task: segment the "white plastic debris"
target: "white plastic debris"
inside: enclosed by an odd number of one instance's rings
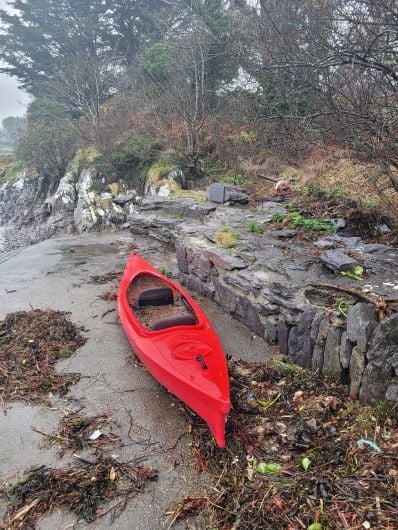
[[[90,440],[94,441],[98,439],[99,437],[103,435],[102,431],[98,430],[95,430],[89,437]]]

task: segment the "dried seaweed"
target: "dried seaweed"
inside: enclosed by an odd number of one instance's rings
[[[43,402],[50,392],[64,394],[70,385],[79,380],[79,374],[58,374],[55,370],[55,365],[58,360],[70,357],[86,340],[81,334],[82,328],[78,328],[66,317],[67,313],[53,310],[38,310],[25,311],[9,314],[0,324],[0,398],[3,402],[11,400],[25,400],[31,402]]]
[[[116,292],[110,291],[106,291],[101,294],[100,294],[98,298],[104,301],[111,302],[116,301],[118,296]]]
[[[221,530],[233,528],[238,530],[307,528],[315,522],[323,528],[364,528],[394,529],[398,518],[398,478],[396,450],[398,446],[398,424],[397,411],[384,405],[366,406],[345,399],[343,387],[305,370],[277,361],[273,363],[248,363],[233,361],[230,365],[232,410],[227,425],[227,450],[221,451],[210,437],[206,426],[195,421],[193,428],[193,450],[198,469],[206,469],[214,479],[217,495],[208,500],[205,512],[211,522],[210,526]],[[374,442],[376,446],[357,444],[362,438]]]
[[[102,274],[103,275],[92,275],[90,278],[89,283],[99,284],[103,284],[108,283],[116,279],[120,279],[122,274],[122,272],[114,271],[110,271],[110,272]]]
[[[124,507],[127,500],[142,491],[148,481],[157,480],[157,470],[118,462],[111,459],[102,459],[97,462],[72,466],[66,469],[53,469],[43,466],[28,473],[26,478],[2,493],[8,501],[8,509],[2,528],[12,530],[17,529],[21,530],[34,528],[37,521],[50,512],[55,507],[65,508],[77,515],[78,518],[90,523],[111,510],[104,508],[105,503],[117,498],[122,498],[114,508]]]
[[[110,426],[111,421],[108,414],[100,414],[93,416],[81,416],[77,413],[69,413],[64,416],[59,423],[57,431],[53,434],[46,433],[36,428],[32,429],[46,437],[50,445],[58,445],[60,456],[62,456],[68,451],[74,452],[90,448],[95,450],[107,448],[112,444],[120,442],[120,437],[113,433]],[[91,438],[95,431],[101,432],[96,438]]]

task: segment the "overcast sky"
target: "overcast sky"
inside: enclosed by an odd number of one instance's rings
[[[0,123],[6,116],[18,116],[23,115],[26,111],[26,106],[29,101],[29,97],[25,92],[18,89],[18,85],[16,80],[3,74],[0,74]],[[6,1],[7,0],[0,0],[0,8],[4,9],[8,7]]]

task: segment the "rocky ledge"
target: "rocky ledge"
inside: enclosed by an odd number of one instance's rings
[[[386,245],[365,243],[361,238],[336,234],[327,235],[323,232],[312,241],[298,238],[295,230],[276,228],[270,223],[274,215],[287,213],[283,203],[266,201],[255,210],[212,203],[197,204],[192,200],[152,199],[143,200],[128,217],[132,233],[145,234],[174,246],[176,250],[181,283],[190,289],[215,300],[227,311],[250,328],[255,336],[263,337],[271,343],[279,345],[279,349],[292,362],[341,380],[348,385],[351,396],[365,401],[398,400],[398,314],[394,312],[394,301],[398,299],[398,250]],[[340,273],[352,270],[359,263],[366,273],[361,282]],[[233,249],[221,244],[220,234],[231,234],[234,239]],[[265,226],[264,233],[252,233],[255,226]]]

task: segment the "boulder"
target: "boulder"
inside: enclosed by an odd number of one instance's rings
[[[52,204],[52,212],[55,213],[61,211],[68,211],[72,212],[74,210],[77,198],[77,193],[75,185],[75,177],[73,172],[69,171],[61,179],[59,183],[58,188],[53,197]]]
[[[358,265],[357,261],[347,255],[343,252],[339,250],[327,250],[320,255],[321,260],[325,266],[334,271],[343,272],[350,271],[354,269],[356,265]]]

